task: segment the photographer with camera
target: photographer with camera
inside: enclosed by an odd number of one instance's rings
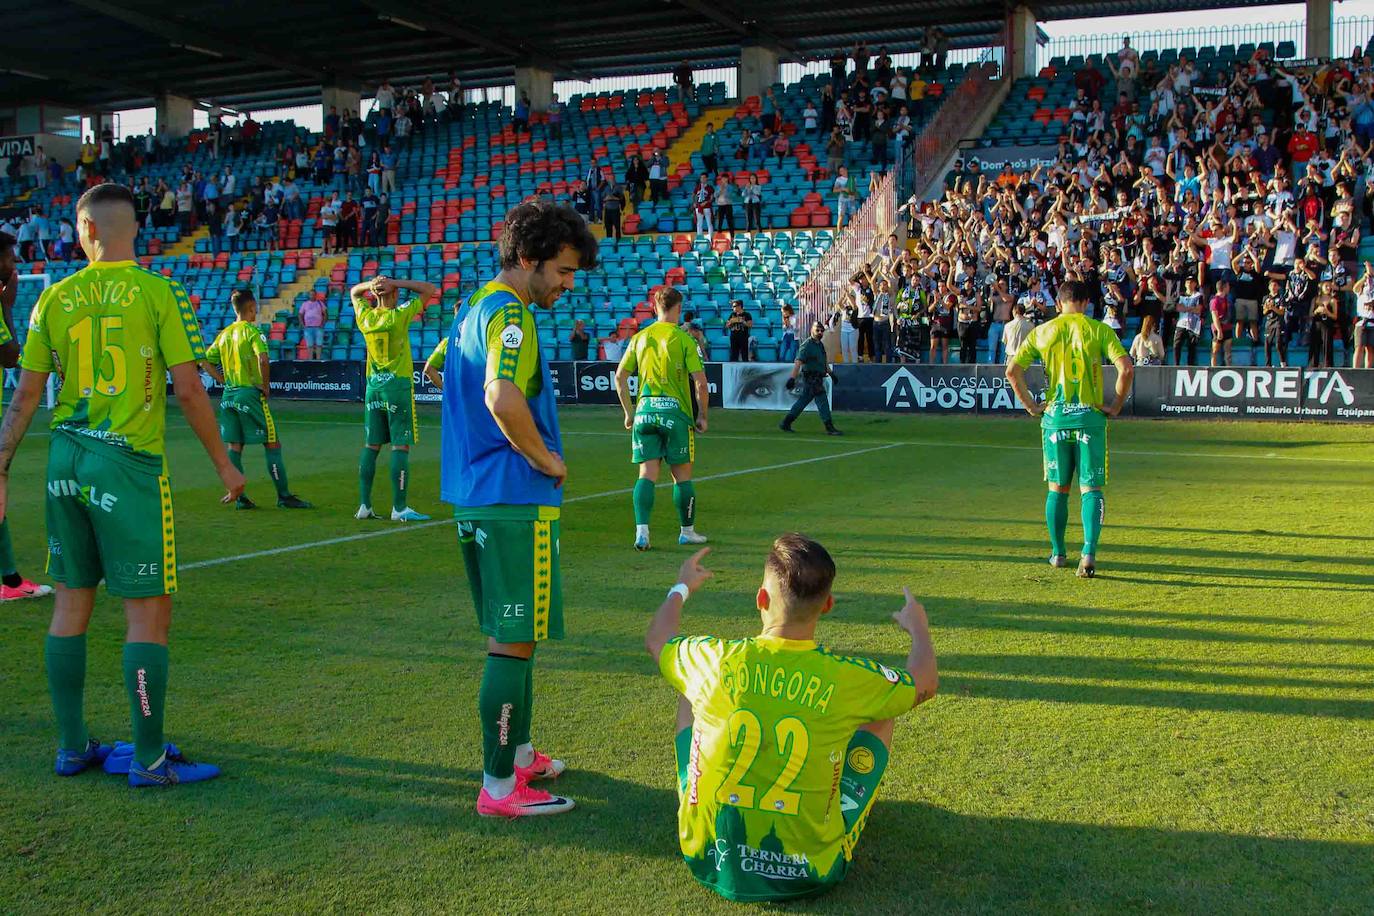
[[[812,324],[810,336],[801,344],[791,375],[786,384],[787,390],[796,394],[796,401],[778,428],[785,432],[792,432],[792,424],[811,402],[815,401],[817,410],[829,436],[843,435],[833,424],[825,381],[827,377],[834,378],[833,372],[830,368],[822,340],[825,329],[823,322],[817,321]],[[798,385],[799,374],[802,381]]]

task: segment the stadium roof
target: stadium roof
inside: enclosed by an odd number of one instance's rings
[[[778,46],[787,60],[822,57],[861,38],[894,52],[913,49],[922,27],[943,25],[954,47],[986,46],[999,40],[1008,3],[998,0],[526,0],[510,5],[432,0],[295,0],[291,2],[199,0],[48,0],[42,3],[10,4],[0,45],[0,104],[15,105],[43,101],[91,110],[113,110],[150,105],[157,95],[165,92],[234,107],[261,109],[316,102],[322,81],[374,87],[383,77],[405,84],[456,70],[468,86],[509,83],[516,64],[543,66],[565,79],[664,71],[686,58],[701,68],[737,62],[741,43]],[[1065,0],[1032,5],[1041,21],[1266,4],[1273,0]]]

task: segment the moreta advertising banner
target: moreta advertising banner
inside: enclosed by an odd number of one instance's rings
[[[1238,367],[1167,367],[1139,367],[1123,415],[1154,418],[1374,422],[1374,370]],[[831,397],[834,410],[932,414],[1013,415],[1021,410],[999,364],[907,364],[836,365]],[[711,406],[738,409],[784,410],[794,397],[784,389],[791,364],[753,363],[706,363]],[[272,364],[271,387],[275,398],[361,402],[365,385],[362,362],[338,361],[307,362],[281,361]],[[616,405],[615,362],[550,361],[549,368],[560,404]],[[414,363],[417,402],[438,403],[442,394],[424,379],[422,362]],[[1044,398],[1045,377],[1039,365],[1027,370],[1028,386],[1037,397]],[[1103,366],[1105,389],[1109,397],[1115,386],[1115,368]],[[221,389],[202,374],[207,390],[217,395]]]

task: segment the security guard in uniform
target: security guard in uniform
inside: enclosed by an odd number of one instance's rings
[[[814,399],[828,435],[843,435],[833,424],[825,384],[826,377],[835,377],[830,369],[822,340],[824,333],[824,325],[818,321],[813,324],[810,335],[800,346],[791,376],[786,384],[787,389],[796,393],[796,401],[780,425],[780,429],[785,432],[792,432],[792,423]],[[799,373],[801,377],[801,384],[797,385]]]

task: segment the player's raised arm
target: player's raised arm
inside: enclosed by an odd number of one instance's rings
[[[925,610],[922,604],[914,598],[909,588],[904,588],[905,604],[899,612],[893,614],[894,621],[911,635],[912,641],[906,665],[907,670],[915,682],[916,693],[913,705],[918,705],[934,696],[938,688],[938,678],[937,665]]]
[[[714,574],[701,564],[711,548],[707,547],[700,550],[685,561],[679,572],[677,582],[672,588],[652,619],[645,640],[646,648],[657,664],[664,646],[678,634],[682,608],[687,598],[701,587]]]
[[[431,305],[439,301],[439,288],[433,284],[423,281],[393,279],[391,283],[397,289],[405,289],[415,294],[417,300],[421,303],[417,311],[422,312]]]

